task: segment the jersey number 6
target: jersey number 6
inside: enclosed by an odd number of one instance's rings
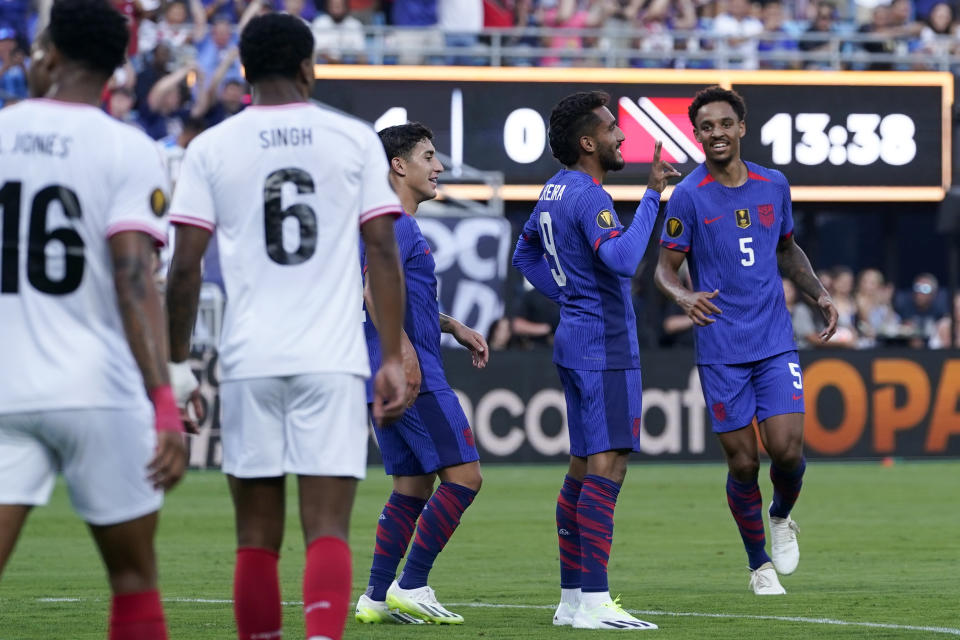
[[[267,176],[263,189],[265,236],[267,253],[271,260],[282,265],[297,265],[309,259],[315,253],[317,237],[317,218],[313,209],[304,203],[294,204],[285,209],[282,208],[282,189],[284,184],[289,183],[295,185],[298,194],[315,194],[315,185],[310,174],[300,168],[285,168],[274,171]],[[295,251],[288,251],[284,246],[284,221],[290,217],[296,218],[299,224],[299,244]]]

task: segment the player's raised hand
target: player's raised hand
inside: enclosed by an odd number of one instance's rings
[[[829,294],[823,293],[817,300],[818,306],[824,318],[826,325],[819,335],[820,342],[827,342],[835,334],[838,320],[838,312],[832,301],[832,299]]]
[[[471,352],[473,366],[479,369],[484,368],[489,360],[489,348],[483,335],[476,331],[464,325],[458,321],[453,321],[456,322],[451,333],[457,341]]]
[[[415,350],[406,333],[401,331],[401,353],[406,381],[406,402],[405,407],[408,408],[413,405],[419,394],[422,381],[422,374],[418,357]]]
[[[662,142],[658,140],[655,145],[654,156],[648,180],[648,188],[652,189],[660,193],[662,193],[668,183],[668,179],[674,177],[678,177],[682,174],[674,168],[670,163],[661,160],[661,154]]]
[[[715,322],[715,319],[709,316],[716,314],[721,314],[722,312],[711,300],[718,296],[719,291],[715,289],[713,292],[702,292],[704,291],[691,292],[677,299],[677,302],[687,315],[699,326],[706,326]]]
[[[406,408],[406,380],[402,358],[388,358],[383,361],[374,378],[374,397],[372,410],[374,422],[379,425],[387,424],[400,418]]]

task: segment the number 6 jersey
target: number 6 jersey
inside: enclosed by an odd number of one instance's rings
[[[733,364],[753,362],[796,349],[790,316],[786,308],[776,253],[779,241],[793,233],[792,208],[789,185],[782,173],[746,161],[748,179],[742,186],[731,188],[716,182],[702,163],[678,184],[668,203],[661,239],[662,247],[686,253],[694,291],[720,291],[713,302],[723,313],[712,316],[716,322],[704,327],[694,326],[697,364]]]
[[[108,238],[122,231],[139,231],[154,237],[162,245],[166,240],[167,178],[153,142],[143,133],[113,119],[94,106],[40,99],[26,101],[0,111],[0,336],[0,413],[83,408],[132,408],[147,404],[142,377],[127,343],[117,303]]]
[[[378,215],[399,215],[403,211],[387,180],[388,166],[380,140],[372,128],[358,120],[302,102],[275,106],[252,106],[200,135],[187,148],[171,206],[171,223],[197,226],[216,233],[227,299],[220,349],[223,380],[329,372],[370,375],[363,333],[362,287],[358,252],[359,226]]]
[[[587,174],[578,171],[562,170],[551,178],[542,190],[534,211],[524,226],[521,240],[542,248],[554,278],[561,292],[561,319],[554,338],[554,362],[568,369],[593,370],[631,369],[640,367],[635,313],[632,304],[629,278],[622,277],[605,265],[597,253],[602,243],[623,233],[623,227],[618,218],[609,194]]]

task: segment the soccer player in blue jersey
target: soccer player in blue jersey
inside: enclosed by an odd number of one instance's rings
[[[421,124],[413,123],[386,128],[380,134],[390,165],[389,178],[407,215],[395,221],[395,231],[407,289],[407,309],[404,323],[406,362],[412,363],[413,375],[408,374],[411,405],[397,423],[374,426],[387,473],[393,476],[393,491],[379,517],[373,562],[367,591],[357,600],[356,620],[367,623],[418,623],[461,624],[464,618],[439,604],[427,578],[438,554],[448,541],[482,485],[482,477],[473,435],[464,413],[445,376],[440,351],[440,331],[449,333],[470,352],[475,366],[483,369],[490,354],[483,336],[438,310],[434,258],[413,216],[421,202],[435,198],[438,176],[443,170],[432,143],[432,132]],[[365,330],[372,364],[380,361],[380,346],[375,324],[377,314],[368,297]],[[413,536],[413,545],[399,580],[394,580],[397,568]],[[435,477],[442,481],[434,492]]]
[[[531,284],[560,305],[561,317],[554,341],[554,360],[565,392],[571,455],[569,469],[557,501],[556,517],[561,565],[561,600],[553,619],[554,624],[586,628],[623,629],[655,629],[657,625],[634,618],[609,596],[607,568],[613,533],[613,513],[631,451],[638,451],[642,391],[636,323],[630,292],[630,280],[643,256],[659,209],[660,195],[670,177],[681,175],[660,157],[660,143],[656,147],[647,187],[629,230],[620,223],[611,198],[601,185],[607,173],[624,168],[619,148],[625,137],[607,106],[609,95],[597,91],[576,93],[561,100],[550,114],[549,137],[552,153],[564,167],[547,182],[517,244],[513,262]]]
[[[800,492],[805,465],[802,447],[804,415],[803,381],[790,318],[784,302],[781,274],[794,282],[798,289],[816,301],[827,325],[819,337],[825,342],[834,334],[838,313],[803,251],[794,241],[790,187],[782,173],[740,159],[740,140],[745,134],[745,103],[738,93],[715,86],[699,91],[688,110],[696,138],[702,145],[707,160],[678,184],[668,204],[655,278],[659,288],[694,320],[697,364],[704,396],[728,463],[727,499],[749,557],[750,587],[757,595],[785,594],[777,574],[793,574],[799,560],[797,526],[789,514]],[[771,459],[770,475],[774,497],[769,508],[772,559],[766,554],[761,495],[758,484],[759,463],[757,437],[751,423],[757,418],[760,437]],[[683,285],[677,273],[686,258],[694,290]]]

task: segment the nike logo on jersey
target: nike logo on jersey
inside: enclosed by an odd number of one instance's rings
[[[703,220],[706,225],[707,225],[711,224],[716,221],[723,217],[723,215],[721,215],[714,218],[709,218],[711,219],[705,218]]]
[[[803,397],[801,393],[801,395],[793,394],[791,398],[795,401],[801,400]]]

